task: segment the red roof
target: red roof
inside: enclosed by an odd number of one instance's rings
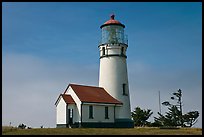
[[[111,17],[110,20],[106,21],[100,28],[101,28],[108,25],[112,24],[116,25],[120,25],[124,27],[125,29],[125,26],[121,23],[113,18],[116,16],[113,14],[109,17]]]
[[[99,103],[118,104],[123,104],[123,103],[114,98],[109,94],[106,92],[104,88],[98,87],[88,86],[72,84],[69,84],[68,88],[70,85],[71,87],[74,91],[80,100],[80,101],[84,102]]]
[[[69,104],[75,104],[75,102],[71,96],[71,95],[62,94],[62,96],[65,102]]]
[[[58,98],[55,103],[55,106],[58,102],[60,97],[62,96],[62,97],[66,103],[72,104],[76,104],[72,97],[71,96],[71,95],[64,94],[60,94]]]

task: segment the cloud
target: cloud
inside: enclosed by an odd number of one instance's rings
[[[46,61],[45,59],[26,54],[6,53],[3,57],[3,76],[2,111],[2,125],[9,125],[9,122],[12,122],[12,125],[17,126],[22,123],[32,127],[39,127],[42,125],[45,127],[55,127],[56,123],[56,113],[54,104],[59,94],[63,92],[69,83],[74,83],[88,85],[98,86],[99,64],[89,64],[74,62],[68,59],[66,63],[51,61]],[[154,112],[150,119],[152,122],[154,116],[158,117],[157,112],[159,111],[158,96],[158,90],[161,94],[161,102],[163,101],[170,100],[173,91],[175,91],[179,88],[183,89],[183,93],[184,113],[189,111],[198,110],[200,113],[199,120],[194,127],[202,127],[202,101],[201,70],[187,68],[184,70],[175,69],[169,70],[158,70],[147,64],[135,61],[137,62],[128,62],[128,71],[131,106],[132,111],[137,105],[143,109],[150,109]],[[162,114],[167,110],[162,106]]]

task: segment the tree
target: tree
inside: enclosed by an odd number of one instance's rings
[[[173,93],[174,96],[171,97],[172,100],[176,100],[177,101],[176,104],[172,104],[168,101],[163,102],[162,105],[167,106],[168,106],[169,112],[166,112],[166,115],[162,115],[162,114],[158,112],[159,116],[159,118],[154,117],[155,121],[156,124],[160,126],[171,126],[178,127],[176,126],[186,127],[190,127],[194,125],[197,121],[198,115],[199,117],[199,112],[197,111],[192,111],[187,113],[183,115],[182,112],[182,99],[181,101],[182,94],[181,89],[178,89],[178,91]]]
[[[169,110],[170,111],[165,113],[167,114],[163,116],[162,114],[158,112],[158,113],[160,117],[158,118],[155,117],[155,122],[160,126],[169,126],[171,127],[176,126],[180,126],[181,124],[180,120],[179,119],[180,112],[176,106],[173,106],[168,108]]]
[[[134,121],[134,125],[137,126],[147,126],[151,123],[147,121],[149,118],[153,113],[150,109],[144,110],[143,111],[140,107],[136,107],[134,111],[130,113],[132,114],[131,115]]]
[[[188,113],[183,115],[184,123],[185,126],[188,127],[192,127],[197,121],[198,116],[199,118],[199,112],[197,111],[190,111],[192,112],[188,112]]]

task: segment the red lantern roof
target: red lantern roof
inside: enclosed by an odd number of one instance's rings
[[[120,25],[125,28],[125,25],[124,25],[118,21],[114,19],[115,15],[113,13],[110,17],[110,20],[106,21],[103,25],[102,24],[100,28],[101,28],[108,25]]]

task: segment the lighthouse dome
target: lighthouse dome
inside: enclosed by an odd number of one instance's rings
[[[125,27],[125,25],[121,23],[117,20],[113,19],[115,18],[115,15],[113,14],[109,17],[111,18],[102,25],[101,25],[100,29],[101,28],[108,25],[119,25],[123,27],[124,29]]]

